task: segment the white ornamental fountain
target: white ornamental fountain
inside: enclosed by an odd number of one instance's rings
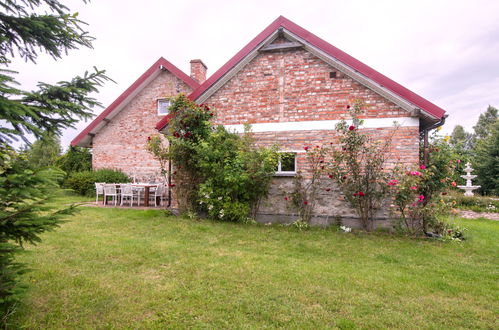
[[[464,196],[472,196],[474,195],[473,190],[480,188],[480,186],[473,186],[472,183],[472,179],[476,178],[478,176],[476,175],[471,175],[472,170],[473,172],[473,167],[472,169],[470,162],[466,163],[466,167],[464,170],[466,173],[466,175],[461,175],[462,178],[466,179],[466,185],[464,186],[458,186],[458,188],[465,190]]]

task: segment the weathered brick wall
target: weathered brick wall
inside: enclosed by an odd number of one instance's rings
[[[297,169],[301,171],[307,181],[310,177],[310,166],[303,146],[316,147],[330,147],[337,148],[338,139],[335,130],[327,131],[300,131],[253,133],[259,145],[268,145],[277,142],[283,151],[297,151]],[[418,164],[418,154],[419,148],[418,127],[396,127],[380,129],[361,129],[361,131],[370,135],[374,141],[385,141],[392,139],[390,147],[387,152],[387,169],[397,164],[411,166]],[[332,181],[324,176],[318,189],[317,200],[314,214],[322,217],[314,219],[315,223],[322,225],[335,221],[336,217],[341,217],[346,225],[353,226],[359,225],[351,220],[357,217],[353,209],[348,206],[343,196]],[[275,177],[270,190],[268,198],[262,202],[259,210],[260,214],[273,215],[290,215],[280,218],[264,217],[265,221],[292,221],[297,219],[296,210],[292,209],[290,202],[285,200],[285,196],[290,196],[294,188],[294,177]],[[379,211],[378,218],[389,218],[388,208]]]
[[[216,123],[228,125],[247,123],[261,123],[349,119],[348,108],[357,98],[365,102],[363,118],[406,118],[410,115],[404,110],[348,77],[344,75],[313,55],[303,50],[293,50],[280,52],[261,53],[207,100],[217,113]],[[283,151],[299,151],[297,159],[297,168],[306,174],[308,165],[303,147],[337,143],[336,133],[333,126],[330,130],[308,130],[277,132],[260,132],[254,133],[259,145],[270,145],[277,142]],[[419,128],[415,126],[403,127],[367,128],[362,130],[378,140],[384,140],[393,135],[393,139],[388,158],[388,166],[398,163],[413,165],[418,164],[419,142]],[[347,219],[355,217],[354,211],[348,207],[340,193],[331,182],[325,182],[317,201],[316,214],[325,217],[327,222],[332,222],[336,215]],[[260,214],[291,214],[289,207],[284,201],[284,195],[292,190],[293,177],[275,177],[268,199],[262,203]],[[380,213],[381,217],[389,216],[386,211]],[[331,76],[330,72],[335,72],[335,78]],[[294,220],[292,214],[288,219]],[[326,192],[327,187],[332,190]]]
[[[119,169],[131,176],[136,176],[137,180],[148,180],[159,176],[160,167],[158,162],[145,149],[148,136],[159,134],[154,125],[163,117],[157,114],[157,99],[176,95],[179,91],[187,94],[192,91],[185,83],[168,72],[164,71],[148,85],[116,116],[101,130],[97,133],[93,140],[93,168],[114,168]]]
[[[365,87],[339,72],[312,54],[303,50],[294,51],[261,53],[247,65],[229,81],[205,102],[217,109],[217,122],[224,124],[230,124],[299,121],[324,120],[332,120],[348,118],[347,106],[351,105],[355,99],[361,99],[365,102],[366,118],[399,117],[408,117],[407,112]],[[336,72],[336,78],[330,78],[330,72]]]

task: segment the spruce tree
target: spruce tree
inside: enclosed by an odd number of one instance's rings
[[[99,86],[107,79],[105,72],[95,69],[91,72],[87,72],[68,81],[62,81],[56,84],[39,83],[35,91],[25,91],[16,80],[17,73],[8,68],[13,56],[18,56],[27,61],[36,62],[40,52],[45,52],[56,60],[60,58],[70,50],[82,47],[91,47],[92,39],[83,28],[85,23],[79,20],[77,14],[71,14],[70,10],[57,0],[0,0],[0,253],[0,324],[6,327],[7,316],[12,312],[20,290],[18,278],[25,268],[15,262],[15,253],[26,243],[36,243],[40,241],[40,234],[57,226],[63,217],[72,212],[72,207],[61,210],[48,209],[46,203],[61,172],[36,169],[29,164],[25,155],[14,150],[13,143],[21,139],[29,143],[26,136],[30,134],[40,138],[48,134],[60,135],[63,129],[71,127],[78,121],[92,116],[91,108],[100,104],[88,94],[97,91]]]

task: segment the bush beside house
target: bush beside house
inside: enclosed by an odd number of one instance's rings
[[[66,182],[66,186],[74,191],[79,194],[85,196],[95,196],[95,182],[120,183],[125,183],[131,181],[129,177],[121,171],[113,169],[100,169],[95,171],[86,171],[76,172],[70,175]]]

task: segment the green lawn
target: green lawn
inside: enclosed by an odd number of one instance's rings
[[[23,279],[29,290],[13,321],[15,326],[31,328],[272,328],[435,328],[498,328],[499,302],[499,248],[499,221],[458,219],[458,223],[468,228],[469,239],[463,243],[449,243],[376,234],[347,234],[334,231],[317,229],[302,232],[289,228],[198,221],[165,216],[162,211],[150,210],[102,209],[87,207],[57,230],[43,235],[43,242],[37,247],[30,246],[19,258],[33,269]]]

